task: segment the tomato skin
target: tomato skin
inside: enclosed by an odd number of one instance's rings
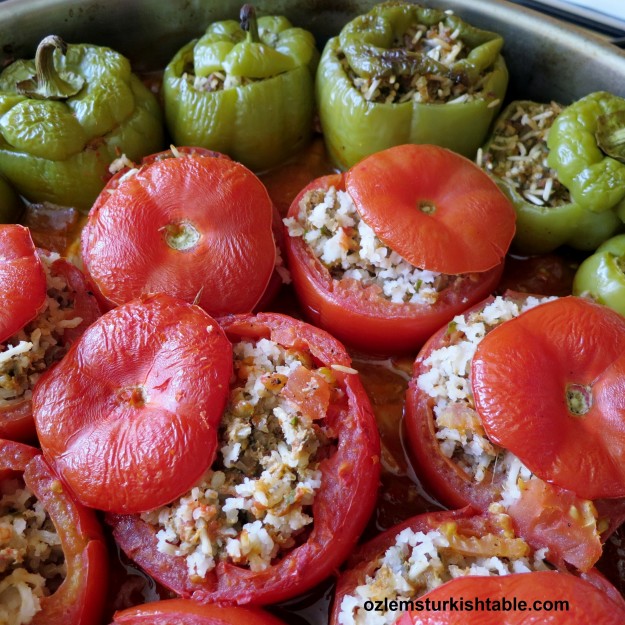
[[[312,508],[314,524],[307,541],[288,553],[275,564],[262,571],[254,572],[222,561],[200,584],[189,581],[185,558],[167,556],[157,551],[155,531],[137,516],[109,515],[107,519],[112,526],[115,539],[127,555],[161,583],[183,597],[191,597],[203,603],[266,605],[291,598],[311,588],[334,572],[352,550],[365,527],[375,504],[380,471],[380,443],[374,416],[369,401],[358,377],[353,374],[332,371],[346,395],[347,403],[332,420],[338,439],[337,449],[331,457],[321,461],[322,487],[316,494]],[[232,315],[219,320],[230,340],[237,341],[246,338],[270,338],[283,346],[309,350],[315,360],[326,365],[337,364],[349,367],[352,362],[341,344],[325,332],[305,323],[280,314],[262,313],[255,315]]]
[[[472,161],[450,150],[438,146],[408,144],[389,148],[363,159],[346,173],[346,187],[364,221],[373,229],[379,239],[413,265],[432,271],[448,274],[482,272],[501,266],[515,232],[515,210],[511,203],[488,175]]]
[[[174,599],[151,603],[127,609],[114,615],[114,621],[109,625],[251,625],[286,625],[280,620],[266,612],[254,608],[234,607],[225,607],[213,605],[203,605],[189,599]]]
[[[405,613],[396,620],[395,625],[466,625],[473,622],[483,625],[585,625],[596,623],[603,625],[621,625],[625,620],[625,606],[613,601],[601,589],[574,575],[552,571],[541,571],[503,576],[483,577],[464,577],[455,579],[440,586],[424,596],[421,601],[457,601],[461,598],[475,602],[476,598],[492,601],[506,599],[511,602],[516,598],[517,604],[523,600],[529,611],[484,610],[480,612],[428,610]],[[542,606],[557,601],[567,601],[569,609],[538,611],[533,601],[540,601]]]
[[[101,528],[93,511],[81,506],[62,483],[38,450],[18,443],[1,440],[0,445],[0,477],[12,472],[21,472],[27,486],[42,503],[54,524],[60,537],[67,566],[67,577],[54,593],[41,599],[41,609],[29,623],[32,625],[92,625],[98,622],[102,615],[108,580],[107,550]]]
[[[548,546],[550,561],[560,565],[566,561],[582,570],[588,570],[597,560],[601,554],[601,541],[605,541],[622,520],[625,512],[623,504],[616,501],[599,500],[595,502],[599,513],[599,519],[607,522],[609,528],[599,537],[593,528],[585,526],[582,518],[575,520],[569,517],[569,511],[572,505],[581,508],[584,504],[578,495],[543,482],[540,488],[523,491],[519,505],[509,510],[518,535],[522,536],[536,549]],[[476,483],[451,459],[443,455],[435,435],[434,401],[417,387],[417,379],[425,370],[423,363],[433,351],[449,343],[446,326],[432,336],[422,349],[416,359],[406,398],[404,421],[411,455],[418,477],[424,482],[431,493],[447,506],[455,508],[471,505],[486,512],[493,499],[500,499],[501,485],[487,477],[481,483]],[[504,296],[522,304],[528,294],[509,292]],[[492,302],[494,298],[488,298],[465,313],[481,309]]]
[[[359,547],[348,559],[346,570],[338,577],[329,625],[339,625],[340,606],[344,597],[353,593],[358,586],[366,583],[366,578],[373,575],[376,569],[376,563],[395,542],[396,536],[405,529],[409,528],[416,532],[427,532],[437,528],[444,523],[455,521],[461,531],[471,529],[474,534],[481,534],[496,530],[488,525],[488,516],[483,516],[469,507],[457,510],[433,512],[417,515],[385,531]]]
[[[393,303],[381,297],[375,287],[362,288],[361,284],[351,279],[334,280],[329,272],[313,254],[301,237],[290,237],[287,231],[285,238],[289,266],[298,298],[307,316],[313,324],[325,329],[342,341],[366,353],[387,355],[391,353],[409,353],[421,346],[430,335],[458,314],[485,297],[495,289],[503,271],[503,264],[479,275],[463,276],[458,277],[455,284],[442,292],[435,306]],[[288,213],[289,217],[296,217],[299,211],[299,203],[307,192],[317,189],[327,189],[332,186],[345,191],[345,174],[335,174],[319,178],[305,187],[293,202]]]
[[[476,407],[489,438],[514,453],[537,476],[588,499],[625,497],[625,469],[621,460],[625,443],[625,321],[622,316],[606,307],[578,297],[566,297],[544,304],[496,328],[481,341],[472,362],[472,386]],[[586,394],[586,399],[577,398],[574,405],[567,407],[568,393]]]
[[[40,378],[33,395],[33,410],[43,452],[83,504],[103,510],[134,513],[163,505],[185,492],[200,476],[212,461],[217,443],[216,427],[225,404],[232,367],[231,345],[216,322],[201,309],[166,295],[160,294],[141,298],[110,311],[90,327],[59,364]],[[145,439],[153,442],[149,449],[144,443]]]
[[[46,299],[46,284],[45,273],[28,229],[21,225],[0,225],[0,294],[3,304],[0,308],[0,344],[24,327],[27,323],[36,317]]]
[[[193,148],[177,148],[178,158],[166,152],[147,157],[135,174],[128,177],[129,170],[119,172],[109,181],[92,208],[81,238],[81,251],[87,272],[109,305],[118,305],[146,293],[165,292],[191,303],[198,297],[198,304],[212,315],[251,311],[263,295],[275,266],[275,247],[271,227],[274,207],[264,186],[251,171],[221,154]]]
[[[81,317],[82,321],[77,327],[65,329],[63,336],[63,344],[66,348],[79,338],[89,325],[95,321],[101,314],[101,307],[92,292],[92,288],[81,271],[64,258],[59,258],[51,264],[50,271],[53,276],[61,276],[66,280],[69,288],[74,293],[74,308],[75,316]],[[33,442],[36,438],[36,430],[32,412],[32,402],[29,398],[8,406],[0,407],[0,438],[25,442]],[[47,254],[47,251],[39,250],[39,254]],[[44,273],[44,295],[46,281]]]

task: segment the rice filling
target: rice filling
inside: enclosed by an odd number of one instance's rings
[[[357,75],[350,66],[346,56],[341,53],[339,57],[345,71],[355,87],[368,102],[392,104],[410,101],[427,104],[458,103],[490,98],[489,106],[496,106],[500,103],[484,91],[492,72],[485,72],[474,85],[455,79],[447,72],[442,73],[430,72],[399,75],[365,77]],[[419,53],[447,68],[451,68],[454,63],[466,58],[471,50],[462,40],[458,28],[453,29],[442,22],[429,26],[418,24],[412,25],[404,34],[393,42],[391,49],[402,49],[409,53]]]
[[[560,183],[556,173],[548,164],[547,160],[549,152],[547,141],[550,128],[563,107],[555,102],[544,104],[525,101],[517,103],[515,110],[511,115],[500,118],[495,127],[492,140],[487,150],[478,152],[477,164],[488,172],[505,182],[528,202],[541,207],[555,207],[570,203],[571,199],[568,189]]]
[[[159,552],[185,557],[190,579],[199,581],[222,560],[258,571],[265,569],[284,552],[298,544],[298,540],[313,523],[311,506],[322,482],[319,463],[331,442],[331,433],[324,423],[325,412],[313,413],[297,400],[298,396],[323,407],[333,393],[340,394],[329,368],[315,368],[309,353],[287,348],[267,339],[261,339],[255,343],[245,340],[234,345],[234,363],[237,380],[231,387],[229,404],[222,420],[220,431],[220,449],[217,460],[198,485],[174,503],[141,515],[142,519],[156,528]]]
[[[545,549],[532,554],[527,544],[521,539],[514,537],[509,518],[505,515],[498,515],[498,520],[502,525],[502,533],[490,534],[480,538],[463,536],[455,522],[445,522],[440,527],[424,532],[407,528],[398,533],[393,544],[376,564],[375,572],[366,578],[365,583],[356,587],[353,594],[344,596],[341,602],[338,620],[340,625],[392,625],[401,614],[402,610],[374,611],[365,609],[365,602],[389,601],[414,601],[447,581],[464,576],[499,576],[550,569],[544,561]]]
[[[461,277],[442,274],[415,267],[384,244],[361,218],[348,192],[331,187],[326,190],[319,189],[308,192],[302,199],[297,217],[286,218],[284,222],[291,237],[301,237],[335,280],[351,279],[363,286],[376,288],[382,297],[393,303],[405,303],[425,305],[435,305],[441,292],[450,286],[452,281]]]
[[[41,610],[41,599],[55,591],[66,576],[66,567],[60,538],[49,516],[41,504],[21,481],[16,479],[5,479],[0,486],[0,623],[7,625],[23,625],[31,622],[36,613]]]
[[[80,325],[82,318],[74,315],[74,295],[64,277],[59,275],[51,275],[51,265],[60,258],[58,254],[39,253],[47,280],[47,295],[43,308],[37,317],[0,346],[0,409],[31,399],[33,387],[43,372],[63,357],[67,350],[63,337],[66,330]]]

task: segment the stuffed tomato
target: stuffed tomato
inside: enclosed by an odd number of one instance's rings
[[[263,184],[251,171],[224,155],[199,148],[173,148],[168,151],[147,157],[137,168],[128,161],[120,162],[121,169],[109,182],[94,204],[81,237],[81,252],[87,272],[110,307],[127,302],[144,294],[163,292],[188,302],[197,303],[211,315],[250,312],[261,299],[279,262],[272,226],[276,210]]]
[[[252,623],[256,625],[286,625],[282,621],[270,614],[259,609],[239,607],[225,607],[214,605],[203,605],[189,599],[172,599],[138,606],[115,613],[112,625],[248,625]]]
[[[100,314],[99,307],[81,271],[57,254],[35,249],[29,230],[19,225],[0,226],[0,297],[3,303],[0,319],[0,437],[24,441],[35,438],[31,399],[33,389],[41,374],[63,357],[69,347]]]
[[[501,275],[504,257],[514,233],[514,209],[486,174],[465,158],[437,146],[406,145],[389,149],[369,157],[344,174],[326,176],[312,182],[296,198],[285,221],[288,259],[296,292],[310,319],[345,342],[365,352],[387,354],[415,350],[435,331],[457,314],[493,291]]]
[[[220,321],[233,346],[235,375],[219,430],[219,454],[210,469],[196,485],[174,502],[140,515],[109,515],[114,537],[126,554],[166,587],[183,596],[206,602],[264,605],[297,596],[333,573],[353,548],[375,505],[380,467],[380,444],[372,409],[357,374],[341,344],[321,330],[279,314],[262,313],[256,316],[229,316]]]
[[[608,447],[619,448],[618,431],[605,436],[589,423],[585,433],[580,423],[566,423],[565,384],[560,395],[550,377],[572,365],[557,360],[557,351],[565,345],[563,334],[569,333],[574,346],[562,357],[575,361],[572,351],[588,352],[587,345],[611,343],[609,349],[602,350],[604,366],[625,344],[625,322],[612,317],[612,311],[574,298],[553,299],[509,293],[503,297],[491,298],[454,320],[430,339],[416,359],[407,397],[405,417],[410,451],[415,461],[418,474],[441,501],[454,508],[470,504],[482,510],[495,508],[506,511],[512,518],[517,532],[535,547],[546,547],[553,562],[570,564],[587,571],[601,555],[601,541],[623,520],[624,502],[618,490],[585,488],[589,473],[597,477],[613,464],[614,452],[600,459]],[[483,360],[475,357],[495,333],[505,328],[512,330],[516,321],[524,319],[531,324],[533,311],[554,306],[565,309],[582,307],[582,312],[566,314],[542,327],[540,320],[533,322],[534,328],[520,335],[531,347],[533,355],[520,360],[518,349],[502,346],[497,364],[508,375],[485,382],[475,371]],[[505,440],[497,437],[485,422],[483,404],[491,392],[497,392],[503,410],[510,410],[510,436]],[[548,396],[557,417],[545,418],[552,430],[537,431],[535,422],[544,412],[537,413],[537,401],[546,401]],[[568,479],[545,470],[532,460],[532,453],[559,464],[567,462],[562,471]],[[564,451],[559,441],[579,436],[579,444],[574,452]],[[513,374],[504,363],[506,358],[521,367]],[[517,437],[525,442],[527,449],[520,449],[513,441]],[[587,372],[592,376],[601,365],[596,365]],[[588,469],[580,476],[576,467]],[[476,397],[476,383],[481,389]],[[571,325],[576,316],[579,323]]]
[[[402,614],[409,612],[411,607],[422,608],[427,605],[426,600],[442,591],[463,579],[472,579],[476,582],[469,585],[472,591],[452,595],[457,601],[471,599],[481,595],[480,589],[495,581],[513,587],[520,577],[533,578],[539,571],[543,583],[560,586],[560,576],[573,577],[566,573],[558,573],[545,559],[546,549],[535,551],[524,540],[516,536],[510,518],[505,514],[479,514],[469,508],[455,511],[429,513],[413,517],[383,533],[359,548],[349,561],[347,570],[340,576],[337,586],[330,625],[388,625],[402,621]],[[584,581],[594,592],[605,591],[604,600],[623,611],[625,605],[618,592],[597,571],[592,570],[586,576],[600,591]],[[530,582],[530,596],[539,597],[541,593],[541,582]],[[550,598],[560,598],[553,594]]]
[[[44,459],[39,450],[15,442],[0,440],[0,622],[10,625],[92,625],[100,620],[107,586],[107,565],[106,548],[101,529],[94,513],[77,503]]]

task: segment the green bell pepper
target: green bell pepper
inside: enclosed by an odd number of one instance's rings
[[[403,143],[427,143],[440,145],[472,158],[483,141],[504,97],[508,81],[506,65],[500,54],[503,40],[499,35],[472,27],[456,16],[404,2],[388,2],[376,6],[368,13],[349,22],[338,36],[329,40],[322,54],[317,74],[316,95],[322,129],[330,156],[338,167],[346,169],[372,153]]]
[[[595,212],[601,212],[615,208],[625,218],[625,152],[621,149],[625,132],[625,99],[606,92],[595,92],[570,105],[556,120],[549,135],[548,144],[550,150],[549,165],[556,170],[561,181],[569,188],[572,198],[585,209]]]
[[[89,45],[68,45],[56,36],[48,36],[39,44],[35,60],[18,60],[5,69],[0,76],[0,171],[25,198],[37,202],[46,201],[87,211],[105,184],[110,163],[124,153],[133,161],[161,148],[163,132],[160,108],[154,96],[131,71],[129,60],[111,49]]]
[[[512,101],[498,118],[490,138],[481,151],[478,162],[492,177],[514,206],[517,215],[516,232],[513,244],[515,251],[524,254],[537,254],[548,253],[565,244],[580,250],[593,250],[617,231],[622,222],[613,210],[597,213],[587,210],[571,199],[569,191],[560,181],[555,171],[546,164],[549,152],[547,140],[554,122],[562,112],[562,107],[556,103],[544,104],[528,101]]]
[[[582,262],[575,275],[573,285],[573,294],[591,296],[595,301],[608,306],[621,314],[625,316],[625,233],[609,239],[598,248],[595,253]]]
[[[285,17],[273,16],[256,17],[252,7],[246,4],[241,11],[241,23],[231,20],[213,23],[201,38],[186,45],[176,54],[165,70],[163,88],[167,125],[175,142],[182,145],[194,145],[226,153],[255,171],[272,168],[308,144],[312,134],[314,105],[314,74],[318,60],[313,34],[293,26]]]

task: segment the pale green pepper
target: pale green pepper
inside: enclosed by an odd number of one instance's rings
[[[310,140],[313,128],[314,90],[313,85],[318,56],[312,33],[293,26],[285,17],[273,16],[256,17],[252,7],[246,4],[241,11],[241,23],[231,20],[216,22],[210,26],[203,37],[184,46],[165,69],[163,87],[167,125],[176,144],[197,146],[225,153],[256,171],[267,169],[278,164],[304,147]]]
[[[0,74],[0,171],[23,196],[34,202],[49,202],[88,211],[109,176],[109,164],[123,154],[134,161],[161,148],[163,134],[160,108],[154,96],[131,71],[129,60],[111,49],[97,46],[65,44],[59,37],[49,36],[40,43],[35,60],[17,60]]]

